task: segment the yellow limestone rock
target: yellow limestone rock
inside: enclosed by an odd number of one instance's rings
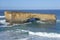
[[[35,13],[23,12],[13,12],[5,11],[5,14],[6,22],[13,23],[25,23],[23,22],[30,18],[39,18],[40,20],[41,21],[51,23],[55,23],[56,21],[56,15],[54,14],[47,14]]]

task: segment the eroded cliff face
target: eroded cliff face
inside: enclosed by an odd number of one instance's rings
[[[22,23],[28,19],[31,18],[39,18],[41,20],[39,21],[50,22],[55,23],[56,21],[56,15],[52,14],[41,14],[33,13],[21,12],[13,12],[5,11],[5,15],[6,19],[7,22],[18,23]]]

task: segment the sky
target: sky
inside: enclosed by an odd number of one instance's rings
[[[5,9],[10,10],[26,10],[33,9],[31,10],[42,9],[60,9],[60,0],[0,0],[0,11],[2,9],[3,10],[7,10]]]

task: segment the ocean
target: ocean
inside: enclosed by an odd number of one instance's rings
[[[60,40],[60,10],[0,10],[0,40]],[[5,21],[4,11],[16,11],[21,12],[19,11],[24,12],[29,12],[36,13],[40,13],[44,14],[42,13],[51,14],[55,14],[57,19],[56,22],[56,24],[42,24],[36,23],[32,24],[34,23],[28,24],[17,25],[11,26],[7,25],[6,21],[5,23],[6,19]],[[2,23],[2,24],[1,25],[1,23]]]

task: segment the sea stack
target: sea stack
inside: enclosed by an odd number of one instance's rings
[[[48,14],[36,13],[24,12],[17,12],[9,11],[5,11],[5,14],[6,22],[9,22],[11,24],[17,24],[26,23],[27,20],[32,18],[36,18],[40,20],[39,21],[45,22],[51,24],[55,24],[56,22],[56,15],[54,14]]]

